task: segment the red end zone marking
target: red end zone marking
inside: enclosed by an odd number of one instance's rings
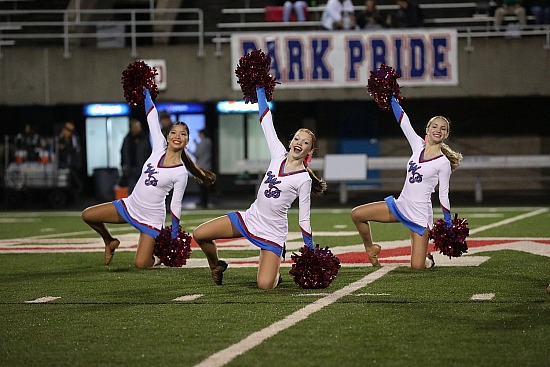
[[[402,247],[384,250],[383,247],[378,257],[384,263],[408,263],[410,260],[389,259],[399,256],[411,256],[411,250],[410,246]],[[521,237],[517,239],[489,239],[485,240],[481,239],[469,240],[467,242],[469,249],[493,245],[497,245],[521,241]],[[362,252],[350,252],[337,254],[341,263],[351,263],[355,264],[360,263],[370,263],[365,252],[361,251]],[[550,240],[529,240],[533,242],[550,245]],[[434,247],[434,243],[429,243],[429,251],[434,253],[438,252]]]

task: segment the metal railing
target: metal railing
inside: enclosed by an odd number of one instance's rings
[[[154,38],[155,42],[165,42],[173,37],[196,38],[198,43],[197,56],[204,57],[204,19],[202,9],[197,8],[185,9],[164,8],[160,9],[91,9],[41,10],[19,10],[3,11],[0,15],[0,58],[2,54],[2,46],[17,46],[18,42],[44,40],[56,42],[63,45],[65,58],[71,58],[70,48],[86,40],[97,40],[109,38],[123,40],[128,39],[132,57],[137,57],[138,39]],[[185,16],[191,19],[177,19]],[[47,18],[47,20],[31,20],[34,19]],[[187,27],[191,30],[178,30]]]
[[[228,36],[236,30],[205,32],[203,10],[198,8],[184,9],[174,8],[122,9],[77,9],[60,10],[8,10],[0,12],[0,59],[6,46],[16,47],[26,43],[36,46],[42,41],[62,45],[64,49],[64,58],[71,58],[71,48],[86,46],[86,42],[96,41],[95,47],[115,47],[117,46],[101,46],[99,41],[109,39],[123,41],[118,47],[130,47],[132,57],[138,57],[137,47],[140,40],[153,39],[154,44],[165,43],[174,38],[197,39],[198,47],[197,56],[204,57],[204,37],[213,34],[212,42],[216,45],[215,55],[221,56],[221,44],[229,42]],[[487,19],[483,19],[485,26],[450,26],[459,32],[458,38],[467,38],[466,51],[473,51],[472,38],[528,36],[545,36],[544,48],[550,51],[550,26],[526,26],[512,34],[506,31],[495,32]],[[278,31],[280,27],[270,28],[270,24],[263,23],[261,28],[267,31]],[[222,13],[227,14],[244,10],[242,9],[225,9]],[[472,7],[471,3],[460,3]],[[481,19],[475,19],[478,25]],[[296,26],[290,22],[287,26]]]

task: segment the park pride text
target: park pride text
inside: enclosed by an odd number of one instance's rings
[[[406,29],[408,30],[310,32],[235,33],[231,36],[232,65],[234,70],[241,56],[255,49],[260,49],[272,58],[271,72],[280,83],[276,88],[329,88],[366,87],[371,72],[383,64],[393,67],[402,77],[398,80],[400,85],[428,86],[433,85],[458,85],[457,34],[454,29]],[[233,78],[232,89],[240,90],[232,69]]]

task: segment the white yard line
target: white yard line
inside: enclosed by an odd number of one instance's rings
[[[513,217],[497,222],[471,230],[469,232],[470,236],[486,230],[502,226],[508,224],[534,216],[548,212],[550,208],[543,208],[536,210],[520,215]]]
[[[492,300],[495,296],[495,293],[486,293],[482,294],[474,294],[471,298],[471,300],[484,301]]]
[[[51,296],[44,296],[46,297],[41,297],[34,300],[29,301],[25,301],[25,303],[45,303],[58,299],[62,298],[61,297]]]
[[[277,322],[259,331],[254,333],[237,343],[212,355],[197,365],[199,367],[215,367],[222,366],[230,362],[235,358],[253,348],[259,345],[267,339],[307,318],[312,314],[348,295],[380,278],[399,266],[390,265],[382,267],[378,270],[353,283],[326,296],[310,304]]]
[[[192,295],[187,295],[178,297],[172,300],[172,301],[181,302],[186,302],[195,300],[202,297],[204,295],[202,294],[194,294]]]

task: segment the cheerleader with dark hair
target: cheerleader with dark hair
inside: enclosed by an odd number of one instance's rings
[[[395,222],[400,222],[409,229],[411,240],[411,267],[416,270],[434,266],[433,258],[428,252],[428,246],[430,231],[434,223],[431,196],[438,185],[439,201],[443,212],[445,224],[450,228],[452,224],[450,203],[448,195],[451,174],[459,165],[462,159],[462,155],[452,150],[444,142],[450,135],[450,121],[442,116],[435,116],[428,121],[425,131],[426,135],[424,139],[417,135],[412,127],[408,117],[401,107],[397,98],[393,96],[391,102],[394,115],[410,145],[413,152],[407,164],[407,175],[404,186],[398,198],[389,196],[383,201],[366,204],[354,208],[351,213],[352,219],[362,239],[368,256],[373,266],[381,266],[378,257],[381,247],[373,242],[369,221],[386,223]]]
[[[129,197],[93,206],[85,209],[82,213],[83,220],[102,237],[105,245],[105,265],[109,264],[120,241],[112,236],[107,228],[106,223],[116,224],[129,223],[140,232],[139,240],[134,262],[135,266],[139,268],[148,268],[153,266],[155,262],[153,255],[155,240],[165,225],[166,217],[166,207],[165,200],[170,191],[174,190],[170,204],[171,224],[171,238],[175,239],[178,235],[182,202],[188,179],[189,171],[201,185],[210,185],[215,181],[216,177],[214,173],[202,169],[193,162],[184,150],[189,141],[189,128],[184,122],[177,122],[173,124],[166,139],[160,129],[158,112],[152,100],[149,90],[145,88],[143,92],[145,96],[145,109],[151,138],[152,152],[142,168],[140,177],[134,189]]]

